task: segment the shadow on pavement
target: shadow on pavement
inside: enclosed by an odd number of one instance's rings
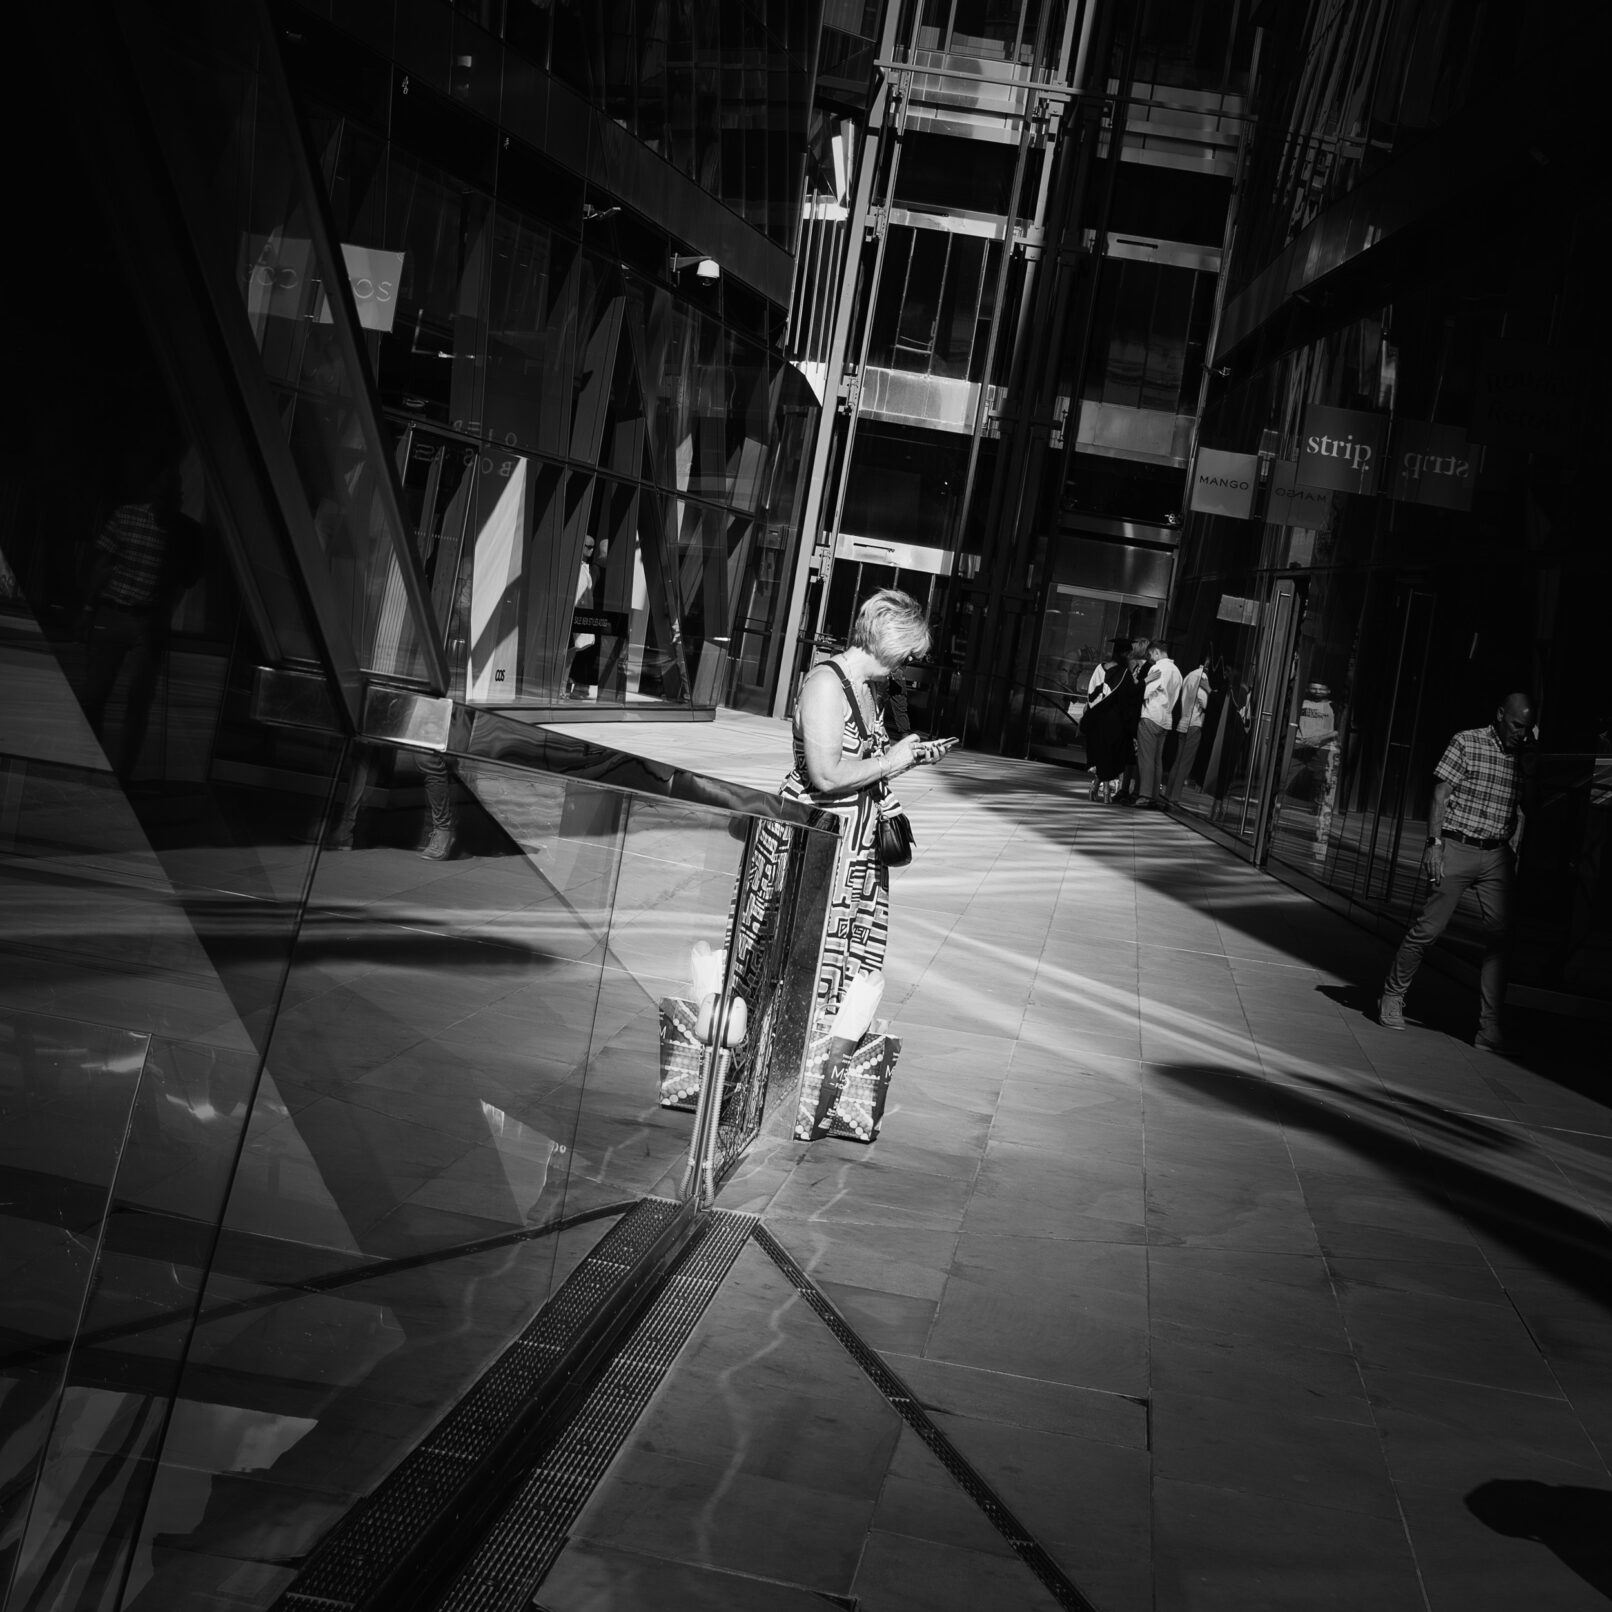
[[[1422,1197],[1451,1208],[1605,1310],[1612,1310],[1612,1232],[1595,1216],[1505,1176],[1456,1150],[1477,1145],[1498,1159],[1494,1138],[1505,1138],[1508,1152],[1517,1147],[1504,1130],[1415,1100],[1377,1100],[1370,1118],[1358,1112],[1367,1102],[1358,1091],[1334,1094],[1260,1081],[1223,1066],[1161,1063],[1150,1066],[1159,1075],[1212,1100],[1337,1142],[1389,1168]],[[1397,1120],[1405,1135],[1392,1128]]]
[[[1531,1480],[1492,1480],[1471,1491],[1464,1499],[1469,1510],[1483,1525],[1504,1536],[1533,1540],[1548,1548],[1561,1562],[1601,1594],[1612,1600],[1612,1492],[1572,1485],[1553,1485]]]

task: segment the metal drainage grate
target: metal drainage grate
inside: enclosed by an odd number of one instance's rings
[[[647,1197],[616,1224],[487,1372],[374,1492],[351,1508],[275,1605],[275,1612],[347,1612],[370,1602],[396,1567],[463,1494],[479,1468],[530,1405],[569,1346],[608,1298],[628,1285],[636,1267],[679,1214],[678,1204]]]
[[[1080,1612],[1097,1611],[981,1476],[928,1416],[902,1381],[862,1339],[758,1219],[751,1235],[823,1320],[885,1398],[939,1460],[1061,1606]]]
[[[527,1477],[437,1605],[437,1612],[511,1612],[531,1606],[533,1594],[564,1546],[570,1528],[754,1230],[756,1217],[713,1210],[638,1322],[626,1336],[576,1412],[538,1456]]]

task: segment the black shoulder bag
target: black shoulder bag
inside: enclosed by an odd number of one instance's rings
[[[908,865],[912,860],[915,838],[909,818],[904,811],[886,811],[889,798],[887,781],[879,780],[876,798],[878,813],[875,842],[876,857],[883,866],[894,868]],[[870,746],[871,738],[849,679],[837,663],[829,661],[831,667],[842,683],[856,728],[863,746]]]

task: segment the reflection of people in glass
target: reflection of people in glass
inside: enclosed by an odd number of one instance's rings
[[[887,731],[892,737],[899,738],[914,731],[910,715],[909,686],[899,670],[893,670],[890,674],[879,701],[881,714]]]
[[[1165,792],[1167,800],[1173,805],[1179,804],[1186,779],[1190,775],[1201,742],[1212,684],[1207,650],[1183,681],[1179,698],[1179,717],[1177,721],[1178,746],[1168,774]]]
[[[572,643],[573,653],[568,676],[567,695],[571,697],[586,698],[596,694],[599,681],[599,642],[597,634],[589,629],[574,633]],[[584,536],[574,602],[574,611],[591,611],[597,604],[596,574],[594,562],[596,542],[590,533]]]
[[[428,860],[443,861],[453,854],[457,820],[453,797],[452,775],[448,758],[442,753],[422,750],[415,754],[426,797],[430,831],[418,854]],[[340,852],[353,850],[358,821],[366,796],[380,769],[382,753],[378,747],[361,741],[357,746],[341,814],[325,841],[325,849]]]
[[[120,671],[127,661],[129,674],[125,713],[113,767],[122,778],[130,777],[142,747],[174,604],[200,574],[200,531],[179,511],[179,482],[176,467],[167,464],[138,476],[131,495],[114,509],[99,531],[87,584],[84,619],[89,651],[82,706],[96,735],[104,738],[106,710]]]
[[[1222,677],[1222,686],[1213,692],[1205,723],[1214,736],[1206,758],[1200,748],[1203,776],[1198,780],[1212,798],[1211,820],[1220,820],[1225,814],[1227,797],[1239,774],[1248,749],[1252,724],[1251,691],[1243,681],[1238,667],[1225,667]]]
[[[1601,893],[1607,864],[1607,847],[1612,828],[1612,713],[1603,712],[1594,757],[1590,760],[1588,774],[1579,787],[1585,790],[1583,826],[1573,863],[1572,902],[1564,935],[1546,964],[1545,981],[1558,986],[1607,907]]]
[[[1328,684],[1312,680],[1301,704],[1293,749],[1283,780],[1282,795],[1287,795],[1301,776],[1309,775],[1308,797],[1319,806],[1325,796],[1328,765],[1338,739],[1337,722]]]

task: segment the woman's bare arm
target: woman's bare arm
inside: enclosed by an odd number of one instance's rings
[[[809,674],[802,687],[796,718],[800,725],[809,780],[814,791],[825,794],[843,794],[903,772],[917,764],[916,735],[908,734],[882,754],[862,759],[842,753],[843,726],[850,713],[843,688],[830,670]]]

